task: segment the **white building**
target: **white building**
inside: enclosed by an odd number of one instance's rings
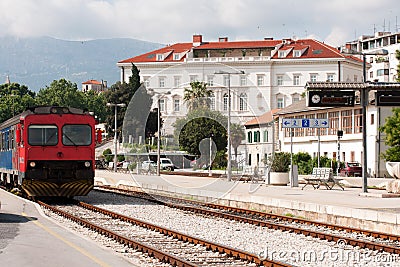
[[[371,68],[368,69],[367,76],[367,80],[371,81],[388,82],[396,82],[397,76],[397,66],[399,65],[399,61],[396,58],[396,50],[400,50],[400,33],[382,32],[376,32],[374,36],[365,35],[361,36],[358,40],[346,42],[345,47],[350,50],[366,53],[374,52],[379,50],[384,49],[388,51],[388,55],[380,55],[376,56],[372,55],[366,55],[366,62],[371,63]]]
[[[107,81],[106,81],[89,80],[82,83],[82,92],[85,92],[93,90],[94,91],[98,92],[102,92],[106,90],[107,88]]]
[[[258,41],[229,41],[226,37],[220,38],[218,42],[204,42],[202,35],[194,35],[192,42],[175,44],[131,58],[117,62],[121,72],[121,81],[128,82],[133,64],[140,70],[140,77],[146,88],[151,89],[158,93],[155,97],[159,97],[163,93],[171,93],[160,97],[160,108],[164,121],[165,134],[171,134],[173,130],[172,124],[176,118],[186,115],[187,109],[183,100],[184,88],[189,88],[192,81],[204,81],[213,92],[211,100],[213,110],[218,110],[227,116],[228,98],[228,89],[231,93],[231,112],[232,122],[241,122],[242,124],[275,108],[283,108],[301,99],[306,81],[362,81],[362,62],[357,58],[348,56],[341,53],[337,49],[318,41],[310,39],[292,40],[293,39],[274,40],[270,38]]]

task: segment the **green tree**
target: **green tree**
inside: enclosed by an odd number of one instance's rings
[[[85,96],[83,92],[79,90],[76,84],[71,82],[64,79],[57,80],[59,81],[54,80],[50,85],[44,88],[40,89],[35,99],[38,105],[54,105],[71,107],[83,109],[87,108],[85,99],[86,100]]]
[[[245,133],[244,128],[242,125],[233,123],[230,125],[231,139],[231,144],[234,150],[235,158],[236,160],[237,158],[237,150],[242,141],[245,137]]]
[[[201,141],[208,138],[212,135],[217,148],[217,157],[214,162],[220,162],[225,165],[226,161],[219,158],[225,158],[227,142],[227,134],[226,130],[227,122],[227,118],[217,111],[212,111],[205,108],[198,109],[189,111],[186,117],[181,119],[177,119],[174,125],[175,129],[174,134],[175,139],[178,140],[180,149],[194,155],[201,155],[199,146]],[[204,163],[207,163],[206,159]]]
[[[389,146],[389,147],[385,152],[381,154],[382,158],[383,158],[387,161],[400,162],[400,129],[399,125],[400,121],[400,108],[395,108],[391,111],[393,112],[392,116],[386,118],[384,125],[379,128],[381,132],[385,133],[385,144]]]
[[[22,112],[28,108],[35,105],[35,92],[29,90],[27,86],[16,83],[9,84],[4,84],[0,85],[0,123]]]
[[[191,88],[185,88],[184,91],[184,100],[187,104],[189,110],[193,110],[199,108],[208,107],[209,105],[209,98],[212,94],[211,90],[207,89],[207,86],[205,82],[194,81],[190,83]]]
[[[104,94],[105,93],[98,93],[93,90],[90,90],[84,93],[84,97],[85,105],[88,110],[88,111],[93,112],[95,116],[99,122],[104,122],[107,116],[106,100]]]

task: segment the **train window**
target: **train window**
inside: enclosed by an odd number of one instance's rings
[[[62,141],[64,145],[71,146],[75,146],[90,145],[92,142],[92,131],[90,126],[88,125],[73,124],[69,125],[64,125],[62,129],[62,137],[63,135]]]
[[[48,146],[57,145],[58,141],[58,129],[56,125],[30,125],[28,128],[28,142],[30,145],[37,146]]]

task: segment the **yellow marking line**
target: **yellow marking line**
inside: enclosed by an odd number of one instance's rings
[[[111,267],[111,266],[98,259],[85,250],[69,241],[64,238],[50,229],[39,222],[34,220],[29,217],[28,216],[26,213],[22,212],[22,215],[26,218],[31,221],[36,225],[40,227],[58,239],[62,241],[79,252],[98,264],[99,265],[105,267]]]

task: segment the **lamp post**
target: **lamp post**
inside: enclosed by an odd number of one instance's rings
[[[230,82],[230,76],[234,74],[244,74],[244,71],[228,72],[230,71],[218,71],[214,73],[217,74],[224,74],[228,75],[228,118],[227,133],[228,137],[227,142],[228,149],[227,150],[228,155],[227,170],[227,177],[228,181],[231,181],[231,133],[230,129],[231,125],[231,101]]]
[[[362,109],[362,133],[363,155],[363,164],[362,168],[363,170],[362,174],[363,178],[363,182],[362,189],[364,193],[368,193],[367,184],[367,174],[368,176],[367,170],[368,166],[367,161],[367,140],[366,130],[367,120],[366,115],[367,117],[366,111],[368,103],[368,88],[365,87],[360,89],[360,97]],[[367,81],[366,58],[367,55],[387,55],[388,51],[384,49],[382,49],[372,52],[349,51],[344,52],[345,54],[349,54],[362,55],[363,63],[363,82],[366,83]]]
[[[210,152],[209,157],[209,175],[211,178],[212,174],[212,140],[213,134],[211,134],[209,140],[209,154]]]
[[[118,171],[117,170],[117,108],[120,107],[124,107],[127,105],[123,103],[107,103],[106,106],[111,107],[115,107],[115,115],[114,136],[114,144],[115,148],[114,163],[114,172]]]

